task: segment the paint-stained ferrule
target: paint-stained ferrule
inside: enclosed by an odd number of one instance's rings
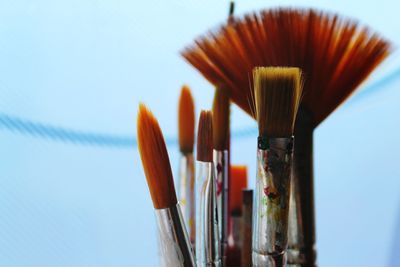
[[[195,179],[194,162],[193,153],[182,155],[180,160],[179,177],[179,186],[178,184],[179,192],[179,203],[181,207],[183,216],[189,236],[189,238],[193,246],[195,241]]]
[[[179,204],[169,208],[155,210],[159,236],[159,244],[161,267],[192,267],[196,266],[194,255],[186,230]]]
[[[253,266],[260,267],[273,267],[286,266],[286,251],[288,244],[288,238],[287,234],[288,228],[288,218],[291,175],[291,169],[293,150],[293,137],[289,138],[268,138],[259,137],[258,141],[257,162],[257,176],[255,198],[252,254],[253,262]]]
[[[213,159],[215,170],[217,186],[217,204],[218,214],[219,232],[221,244],[221,252],[222,260],[225,261],[228,242],[228,182],[228,151],[226,150],[221,151],[217,150],[213,150]]]
[[[196,253],[197,265],[200,267],[218,267],[222,266],[221,255],[221,251],[218,223],[217,200],[217,188],[216,177],[214,173],[214,165],[210,162],[204,162],[198,161],[196,167],[197,171],[196,184],[196,216],[197,220],[196,229]]]

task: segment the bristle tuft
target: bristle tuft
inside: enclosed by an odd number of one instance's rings
[[[179,99],[178,118],[179,144],[180,150],[184,154],[193,152],[194,143],[195,127],[195,118],[194,101],[189,87],[185,85],[182,87],[181,94]]]
[[[152,199],[154,208],[161,209],[173,206],[177,203],[176,195],[170,163],[163,135],[157,120],[144,104],[140,104],[139,107],[137,122],[137,131],[138,145],[143,167]]]
[[[229,93],[226,89],[220,88],[216,88],[214,99],[212,112],[213,120],[213,141],[214,149],[221,151],[228,149],[229,141],[229,134],[230,112],[230,104]]]
[[[240,17],[233,17],[224,25],[198,38],[181,53],[185,59],[192,65],[209,81],[216,86],[224,87],[230,91],[231,100],[250,115],[254,116],[252,108],[254,98],[248,85],[253,68],[259,66],[287,66],[300,67],[306,76],[301,107],[311,113],[315,127],[337,108],[369,75],[393,50],[389,41],[353,20],[335,14],[312,9],[277,8],[259,11]]]
[[[302,88],[301,75],[301,71],[299,68],[283,67],[258,67],[253,70],[254,87],[256,106],[256,114],[260,136],[277,137],[288,137],[293,136],[294,124],[300,100]]]
[[[231,165],[230,170],[230,174],[231,174],[230,178],[229,195],[229,205],[230,213],[233,214],[240,215],[242,210],[242,190],[246,188],[247,188],[248,185],[247,166],[243,165]]]
[[[212,112],[203,110],[200,115],[198,130],[197,143],[197,160],[205,162],[212,162],[213,158],[213,133]]]

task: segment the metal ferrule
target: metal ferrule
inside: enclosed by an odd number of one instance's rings
[[[197,263],[199,267],[210,266],[217,267],[223,266],[221,264],[220,244],[218,224],[218,217],[216,195],[217,191],[216,178],[214,174],[214,168],[212,162],[204,162],[198,161],[197,167],[196,190],[196,216],[197,220],[196,229],[196,253]]]
[[[257,176],[255,198],[252,254],[253,266],[260,267],[273,267],[286,266],[286,252],[288,241],[287,235],[288,223],[289,202],[293,143],[293,138],[268,138],[259,137],[258,141],[257,164]]]
[[[316,261],[316,249],[315,244],[316,240],[315,233],[314,198],[313,173],[313,136],[314,124],[311,114],[302,108],[298,111],[295,129],[295,135],[296,141],[294,147],[294,153],[292,173],[292,187],[290,199],[289,220],[289,227],[288,234],[289,238],[288,245],[288,266],[305,267],[313,267],[317,266]]]
[[[218,151],[220,150],[213,150],[213,160],[214,164],[217,183],[217,203],[219,228],[219,232],[221,243],[221,251],[222,261],[225,262],[228,243],[228,182],[228,150]]]
[[[193,247],[195,242],[195,188],[194,165],[194,159],[192,153],[188,153],[181,156],[180,162],[179,175],[179,186],[178,184],[179,192],[179,201],[188,234]]]
[[[159,244],[161,267],[192,267],[196,266],[194,255],[186,230],[179,204],[178,204],[169,208],[155,210],[157,221],[159,236]]]

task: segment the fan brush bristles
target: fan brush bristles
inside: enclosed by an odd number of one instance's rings
[[[301,9],[279,8],[249,14],[241,18],[233,18],[219,29],[199,38],[182,52],[186,60],[202,73],[205,78],[216,86],[220,86],[229,90],[232,101],[252,116],[251,103],[255,102],[249,86],[249,77],[253,68],[259,66],[288,66],[299,67],[307,75],[304,87],[304,95],[301,106],[313,115],[314,128],[321,122],[354,91],[383,60],[387,57],[391,50],[391,44],[378,35],[373,33],[366,27],[362,27],[354,20],[343,18],[336,14],[323,12],[312,9]]]
[[[198,129],[197,144],[197,160],[204,162],[213,162],[213,142],[212,144],[213,137],[213,133],[212,112],[210,111],[202,110],[200,116]]]
[[[194,145],[195,125],[195,118],[194,101],[189,87],[185,85],[182,87],[181,94],[179,100],[178,116],[178,120],[179,144],[180,150],[183,154],[192,153]]]
[[[214,149],[221,151],[223,150],[227,150],[229,145],[229,140],[230,106],[229,92],[225,89],[221,88],[216,88],[214,98],[212,111],[213,121],[213,141]]]
[[[259,130],[259,136],[278,137],[292,137],[296,115],[300,101],[302,89],[302,85],[301,70],[298,68],[284,67],[256,67],[253,71],[254,88],[255,92],[256,114]]]
[[[144,104],[140,104],[139,107],[137,122],[137,129],[138,145],[141,159],[153,203],[155,209],[162,209],[171,207],[177,204],[177,200],[170,163],[163,135],[157,120],[154,116]]]

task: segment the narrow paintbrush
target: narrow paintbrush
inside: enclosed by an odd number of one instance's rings
[[[137,127],[138,145],[144,171],[155,210],[160,238],[160,246],[162,266],[171,267],[191,267],[196,266],[194,256],[186,230],[179,205],[177,200],[170,163],[163,135],[156,119],[148,109],[140,103],[137,122]]]
[[[268,266],[273,267],[286,266],[286,252],[288,241],[287,237],[292,156],[293,140],[293,130],[301,93],[301,71],[297,68],[275,67],[256,67],[253,72],[256,115],[259,130],[257,160],[257,172],[254,223],[252,252],[253,266]]]
[[[226,259],[226,252],[228,240],[228,193],[229,183],[228,179],[229,171],[229,156],[228,151],[229,143],[230,103],[228,91],[222,88],[217,88],[215,93],[212,112],[213,114],[213,161],[216,169],[215,171],[217,179],[217,201],[219,230],[221,245],[221,254],[223,263]]]
[[[230,222],[228,242],[228,246],[226,266],[233,267],[241,267],[241,255],[242,241],[241,237],[242,231],[242,190],[246,188],[248,184],[247,169],[246,165],[232,165],[230,166],[229,201],[229,216]]]
[[[178,116],[179,146],[181,155],[179,173],[179,201],[192,245],[194,246],[195,240],[195,194],[194,189],[195,183],[193,150],[194,144],[195,118],[194,101],[188,86],[183,86],[179,100]]]
[[[215,172],[213,161],[213,130],[212,115],[211,111],[202,111],[200,115],[198,130],[197,145],[197,166],[196,189],[196,211],[197,215],[196,240],[196,253],[197,263],[199,267],[211,266],[216,267],[221,267],[220,243],[218,223],[217,200],[217,188]]]

